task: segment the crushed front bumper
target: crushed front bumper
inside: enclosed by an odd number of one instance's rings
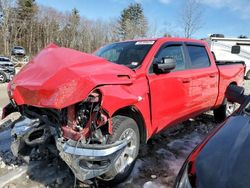
[[[130,141],[126,139],[121,141],[118,141],[112,144],[99,145],[95,144],[78,144],[82,146],[79,146],[75,141],[73,145],[71,139],[65,142],[60,137],[57,141],[57,147],[60,152],[61,157],[67,164],[71,169],[75,175],[78,180],[84,181],[92,178],[101,176],[113,168],[117,160],[126,147],[129,142]]]
[[[70,139],[68,140],[62,137],[57,137],[59,136],[54,128],[43,123],[38,119],[31,119],[22,115],[14,124],[11,132],[12,138],[11,148],[12,152],[15,156],[24,156],[29,153],[28,149],[36,146],[46,144],[49,138],[54,138],[56,142],[56,146],[62,159],[64,160],[71,169],[78,180],[83,181],[91,179],[97,177],[107,180],[111,180],[113,178],[124,169],[119,168],[119,159],[128,145],[131,141],[130,137],[111,144],[96,144],[86,143],[86,139],[82,140],[76,141]]]
[[[41,125],[41,123],[39,119],[31,119],[24,116],[21,116],[15,123],[12,129],[11,134],[12,141],[11,144],[11,150],[14,156],[18,157],[20,153],[26,146],[30,146],[33,147],[40,144],[44,144],[48,138],[52,136],[52,132],[54,132],[52,129],[44,124]]]

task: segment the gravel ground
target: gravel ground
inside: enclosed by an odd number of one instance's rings
[[[7,84],[0,84],[0,108],[4,106],[8,103],[8,98],[7,91],[6,86],[7,88]]]
[[[131,187],[135,188],[143,187],[147,188],[162,187],[172,187],[176,176],[181,166],[185,159],[192,150],[206,135],[213,128],[218,125],[213,121],[213,117],[209,114],[203,114],[194,120],[190,120],[178,125],[174,129],[163,132],[150,139],[147,145],[142,146],[136,165],[130,177],[123,183],[113,187]],[[9,149],[10,143],[10,130],[5,128],[0,134],[0,143],[1,147],[0,154],[0,177],[3,176],[9,177],[8,174],[24,166],[28,167],[24,171],[20,177],[19,174],[12,175],[17,177],[12,182],[6,181],[7,183],[4,187],[18,188],[33,187],[73,187],[74,181],[74,177],[62,161],[58,158],[45,156],[35,149],[31,158],[25,160],[19,159],[13,156]],[[84,187],[84,185],[77,181],[77,187]],[[100,183],[99,187],[106,187],[108,186]],[[14,115],[18,118],[18,113]]]
[[[250,81],[245,81],[244,84],[245,92],[246,94],[250,94]]]
[[[192,120],[187,121],[157,135],[150,139],[147,145],[142,146],[139,156],[134,169],[130,177],[122,184],[114,186],[112,187],[130,187],[137,188],[141,187],[145,188],[172,187],[176,176],[185,159],[195,146],[200,143],[203,138],[217,125],[213,120],[213,116],[208,112]],[[31,187],[35,188],[50,187],[74,187],[75,180],[72,174],[65,164],[58,158],[56,158],[47,154],[42,154],[37,150],[33,150],[31,158],[21,159],[14,157],[10,151],[10,131],[7,126],[12,122],[19,117],[19,113],[14,113],[7,118],[0,121],[1,128],[0,129],[0,187],[11,188],[20,188]],[[245,82],[246,93],[250,93],[250,81]],[[76,187],[85,187],[87,186],[79,182],[76,182]],[[107,187],[109,186],[99,183],[99,187]],[[1,105],[0,107],[0,116],[1,114]],[[2,97],[2,89],[0,94]]]

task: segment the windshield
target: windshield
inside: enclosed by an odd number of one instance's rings
[[[97,51],[94,54],[98,56],[106,59],[111,62],[118,64],[124,65],[132,69],[138,67],[142,62],[148,52],[154,43],[156,41],[132,41],[128,42],[123,42],[110,44],[105,46],[101,48]]]

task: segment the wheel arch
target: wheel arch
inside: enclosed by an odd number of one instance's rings
[[[230,85],[238,85],[236,81],[234,81],[229,84]]]
[[[113,113],[112,117],[118,115],[123,115],[131,118],[135,120],[139,129],[140,137],[140,143],[146,143],[147,139],[147,133],[144,119],[139,109],[134,106],[127,106],[120,109],[119,109]]]
[[[233,82],[229,83],[226,89],[227,91],[227,89],[230,85],[234,85],[237,86],[238,85],[236,81],[231,81]],[[223,105],[225,105],[226,101],[227,103],[226,97],[225,95],[222,102]],[[225,92],[226,92],[226,91],[225,90]]]

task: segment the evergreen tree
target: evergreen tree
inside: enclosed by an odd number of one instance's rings
[[[142,6],[138,3],[133,3],[135,4],[131,4],[126,8],[122,11],[120,18],[118,22],[118,33],[122,39],[131,39],[139,37],[145,37],[148,29],[148,23],[146,18],[144,15]]]
[[[31,20],[34,16],[37,10],[37,8],[36,4],[34,0],[18,0],[17,3],[17,16],[20,21]]]
[[[14,45],[21,45],[28,49],[29,53],[32,49],[30,44],[34,35],[33,30],[34,25],[34,21],[36,14],[36,13],[38,9],[35,0],[17,0],[16,17],[16,28],[12,28],[15,29],[18,31],[16,36],[12,36],[17,39],[16,40],[17,44]],[[27,47],[30,46],[29,48]]]

